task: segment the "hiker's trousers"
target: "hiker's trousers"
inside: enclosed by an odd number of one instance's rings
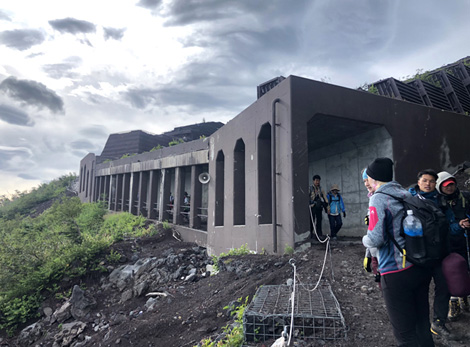
[[[443,323],[446,323],[449,307],[450,295],[445,277],[442,271],[442,263],[437,266],[431,268],[432,276],[435,290],[434,293],[433,318],[434,321],[439,320]]]
[[[430,330],[429,313],[429,302],[428,298],[429,286],[431,278],[431,271],[425,268],[416,266],[411,266],[410,268],[398,272],[385,274],[381,276],[381,282],[382,290],[387,309],[388,314],[398,346],[415,347],[433,347],[434,344]]]

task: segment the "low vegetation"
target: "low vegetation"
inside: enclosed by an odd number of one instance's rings
[[[223,258],[231,256],[238,256],[245,255],[253,253],[250,249],[249,251],[248,245],[244,244],[238,248],[234,248],[229,250],[229,252],[225,253],[221,252],[219,256],[213,255],[212,258],[213,263],[216,271],[219,271],[219,266],[218,268],[219,261]]]
[[[13,218],[17,215],[23,216],[24,215],[31,214],[37,206],[44,202],[49,201],[63,195],[71,184],[78,178],[73,174],[68,175],[65,175],[47,184],[42,184],[28,192],[28,191],[21,192],[17,190],[12,196],[5,196],[7,195],[0,196],[0,218],[9,220]]]
[[[244,298],[238,298],[236,307],[227,306],[223,308],[230,311],[232,316],[234,316],[234,324],[229,324],[223,328],[224,335],[222,339],[215,341],[211,338],[204,339],[200,344],[200,346],[205,347],[231,347],[242,346],[244,341],[243,322],[243,316],[244,312],[248,305],[248,297]]]
[[[126,237],[137,237],[157,233],[154,225],[147,226],[145,218],[127,213],[108,214],[103,203],[81,203],[78,197],[66,197],[64,193],[74,176],[65,176],[46,185],[45,184],[29,193],[19,194],[12,199],[3,199],[0,208],[0,278],[0,329],[13,333],[19,325],[36,316],[40,305],[46,294],[59,294],[59,284],[62,277],[77,278],[91,271],[105,271],[97,256],[101,254],[111,260],[119,259],[119,254],[104,254],[110,245]],[[39,204],[49,199],[56,199],[52,206],[36,217],[27,215]]]

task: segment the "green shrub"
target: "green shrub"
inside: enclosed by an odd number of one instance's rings
[[[107,237],[111,237],[113,242],[122,240],[124,237],[137,236],[141,236],[142,231],[141,228],[145,227],[146,219],[142,216],[135,216],[127,212],[123,212],[116,214],[108,215],[104,222],[100,232],[103,236]]]
[[[109,255],[106,256],[106,260],[110,263],[117,263],[119,262],[121,258],[121,254],[120,253],[113,250],[111,250],[109,254]]]
[[[127,153],[125,154],[123,154],[120,159],[131,157],[137,155],[137,153],[130,153],[132,154]]]
[[[2,322],[0,325],[0,329],[5,329],[7,333],[11,336],[14,332],[16,327],[18,323],[24,323],[33,316],[37,317],[41,316],[37,311],[40,306],[42,299],[39,295],[27,296],[26,295],[21,298],[14,298],[8,302],[4,302],[0,303],[0,310],[2,313]],[[31,312],[37,312],[37,313],[31,315]]]
[[[162,222],[162,226],[164,230],[170,230],[171,228],[170,224],[169,224],[168,220],[166,220]]]
[[[156,151],[156,150],[164,148],[163,146],[159,144],[159,145],[156,146],[151,149],[150,152]]]
[[[177,145],[181,143],[184,143],[184,140],[180,138],[178,139],[174,139],[167,144],[171,147],[172,146],[173,146]]]
[[[77,197],[65,198],[56,194],[68,186],[64,183],[70,179],[66,177],[62,179],[40,187],[31,195],[22,195],[12,202],[10,200],[0,208],[3,213],[0,223],[0,328],[11,334],[17,326],[36,316],[43,294],[56,294],[60,289],[59,283],[65,275],[70,278],[82,276],[90,271],[107,271],[99,257],[111,244],[127,236],[139,236],[152,235],[158,231],[152,223],[147,228],[145,218],[125,213],[106,215],[106,206],[102,202],[82,204]],[[27,205],[33,208],[45,196],[53,196],[56,201],[51,207],[35,218],[25,217],[22,213]],[[118,260],[120,254],[112,253],[107,257],[111,260]]]
[[[213,255],[212,258],[213,265],[216,271],[220,270],[218,266],[219,261],[223,258],[230,256],[240,256],[250,254],[255,252],[250,251],[247,244],[245,244],[236,249],[230,249],[229,252],[225,253],[220,253],[220,255],[218,256]]]
[[[7,219],[13,219],[17,214],[22,216],[30,214],[41,203],[58,197],[64,194],[67,189],[78,177],[74,174],[70,173],[69,175],[65,175],[46,184],[40,184],[37,188],[33,188],[30,192],[26,191],[22,192],[16,191],[14,195],[10,197],[4,196],[0,197],[0,218]]]
[[[290,246],[286,244],[284,248],[284,254],[289,255],[290,255],[294,254],[294,250],[293,247]]]
[[[244,300],[241,298],[237,299],[238,307],[234,309],[231,313],[235,318],[234,320],[236,324],[233,326],[229,324],[222,328],[226,336],[223,339],[217,342],[213,341],[210,337],[201,341],[200,345],[204,347],[237,347],[242,346],[244,341],[243,322],[243,315],[248,305],[248,295]],[[234,307],[227,306],[223,309],[231,309]]]

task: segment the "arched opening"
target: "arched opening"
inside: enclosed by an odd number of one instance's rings
[[[222,150],[220,150],[217,155],[216,160],[216,166],[215,189],[215,218],[214,220],[215,226],[224,226],[224,198],[225,162],[225,158],[224,154]]]
[[[271,162],[271,125],[266,122],[261,128],[257,138],[258,152],[257,156],[258,176],[258,224],[268,224],[272,223],[272,211],[271,207],[272,197],[272,193]]]
[[[234,151],[234,156],[233,175],[234,179],[233,186],[233,211],[234,225],[245,225],[245,144],[242,139],[238,139],[235,146]]]
[[[84,176],[84,171],[87,171],[82,167],[81,166],[80,172],[79,189],[80,194],[83,190]]]
[[[316,114],[307,122],[308,138],[308,182],[305,182],[305,187],[312,185],[312,177],[316,174],[321,176],[321,189],[327,193],[334,184],[338,185],[347,211],[347,217],[344,221],[341,231],[341,235],[354,236],[361,236],[364,231],[362,219],[368,208],[368,202],[367,192],[362,180],[361,172],[375,157],[389,157],[393,159],[393,140],[384,125],[348,119],[330,115]],[[324,235],[328,233],[330,228],[327,215],[322,213],[322,231]],[[310,219],[309,211],[306,206],[302,212]]]

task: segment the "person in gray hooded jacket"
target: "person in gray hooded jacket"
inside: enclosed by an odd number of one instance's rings
[[[406,260],[392,242],[392,236],[403,249],[405,241],[400,233],[404,212],[403,204],[396,198],[404,198],[411,195],[400,184],[393,180],[393,161],[388,158],[377,158],[368,166],[366,171],[369,183],[374,193],[369,200],[369,225],[367,233],[362,240],[365,247],[377,247],[382,290],[388,314],[398,346],[429,347],[434,345],[430,330],[428,293],[431,274],[427,268],[415,266]]]
[[[457,182],[455,176],[445,171],[438,173],[437,183],[436,187],[438,191],[444,199],[445,206],[447,206],[446,215],[450,228],[450,237],[451,251],[459,254],[467,261],[467,265],[469,264],[468,257],[468,241],[467,237],[470,229],[470,221],[468,216],[470,215],[470,193],[465,191],[460,191],[457,186]],[[470,306],[468,297],[450,297],[448,317],[449,321],[457,320],[461,315],[463,311],[470,311]]]

